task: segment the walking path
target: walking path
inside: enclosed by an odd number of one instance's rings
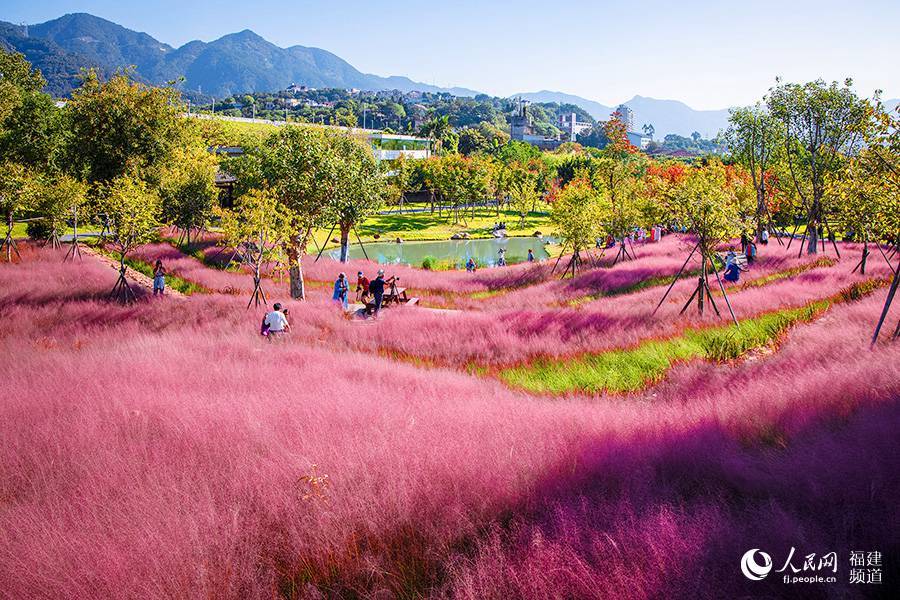
[[[153,286],[153,282],[151,278],[126,265],[126,277],[130,282],[148,290],[152,295]],[[85,245],[79,244],[79,248],[83,254],[87,255],[105,264],[118,273],[119,267],[119,262]],[[169,297],[180,298],[185,298],[184,294],[168,286],[166,286],[165,295]]]

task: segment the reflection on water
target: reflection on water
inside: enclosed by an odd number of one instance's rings
[[[549,255],[543,245],[557,241],[553,238],[513,237],[509,238],[407,242],[400,244],[389,242],[365,243],[365,249],[369,259],[385,264],[404,264],[420,266],[426,257],[431,257],[440,262],[450,262],[461,268],[471,256],[479,266],[495,266],[499,257],[501,248],[506,250],[505,257],[507,265],[525,261],[528,249],[532,249],[537,260],[545,260]],[[351,259],[365,258],[359,244],[352,244],[349,253]],[[324,255],[336,260],[340,259],[340,248],[327,251]]]

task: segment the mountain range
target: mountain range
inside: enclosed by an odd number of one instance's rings
[[[75,13],[35,25],[18,25],[0,21],[0,47],[21,52],[42,72],[48,83],[46,90],[54,96],[65,97],[78,85],[81,68],[94,67],[106,76],[123,67],[133,66],[136,79],[158,85],[173,81],[186,93],[210,95],[221,98],[238,93],[275,91],[284,89],[293,83],[315,87],[329,87],[350,89],[446,92],[458,96],[477,96],[479,92],[465,88],[443,88],[415,81],[403,76],[381,76],[363,73],[335,54],[322,49],[296,45],[283,49],[249,30],[229,34],[210,42],[192,41],[175,48],[148,35],[86,13]],[[624,103],[634,111],[634,129],[638,131],[646,124],[653,124],[656,138],[671,133],[687,136],[696,131],[706,138],[712,137],[727,125],[728,110],[694,110],[682,102],[636,96]],[[546,91],[517,94],[534,102],[572,103],[582,108],[596,119],[606,120],[615,108],[575,95]],[[885,105],[896,105],[898,100],[890,100]]]
[[[75,13],[36,25],[16,25],[0,21],[0,46],[22,52],[33,64],[41,69],[48,81],[48,92],[58,96],[68,95],[77,83],[77,75],[82,67],[95,67],[104,72],[113,72],[118,68],[134,66],[137,78],[149,83],[159,84],[184,78],[180,86],[183,90],[222,97],[242,92],[281,90],[294,83],[315,87],[332,87],[374,90],[388,89],[450,92],[456,95],[476,95],[477,91],[460,88],[443,89],[399,76],[384,77],[360,72],[341,58],[325,50],[297,45],[282,49],[249,30],[226,35],[211,42],[192,41],[175,48],[148,35],[89,14]]]

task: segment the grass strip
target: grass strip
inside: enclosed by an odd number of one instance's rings
[[[502,369],[495,374],[509,386],[535,393],[561,394],[568,392],[626,392],[635,391],[661,380],[675,363],[696,359],[723,361],[735,359],[752,349],[763,347],[778,340],[788,329],[797,324],[811,321],[835,304],[858,299],[884,285],[884,280],[872,279],[855,284],[828,298],[811,302],[802,307],[776,311],[743,321],[739,324],[689,330],[678,336],[662,340],[648,340],[632,348],[615,350],[571,358],[537,359],[528,364]]]
[[[190,295],[198,293],[210,293],[210,290],[194,282],[185,279],[171,273],[167,273],[165,277],[166,286],[170,287],[175,290],[185,295]],[[153,279],[153,265],[138,259],[126,257],[125,264],[136,271],[141,273]]]

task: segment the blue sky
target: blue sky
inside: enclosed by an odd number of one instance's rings
[[[789,80],[854,78],[858,93],[867,95],[880,88],[888,98],[900,96],[900,36],[894,28],[900,17],[900,1],[766,0],[699,2],[694,0],[626,2],[576,0],[497,2],[462,0],[446,2],[395,0],[384,2],[285,0],[155,0],[131,1],[1,0],[0,21],[40,23],[68,12],[88,12],[149,34],[175,47],[195,38],[207,41],[248,27],[279,46],[315,46],[334,52],[362,71],[382,75],[406,75],[416,80],[444,86],[462,86],[497,95],[544,89],[568,92],[613,105],[637,95],[680,100],[700,110],[754,102],[772,85],[777,74]]]

